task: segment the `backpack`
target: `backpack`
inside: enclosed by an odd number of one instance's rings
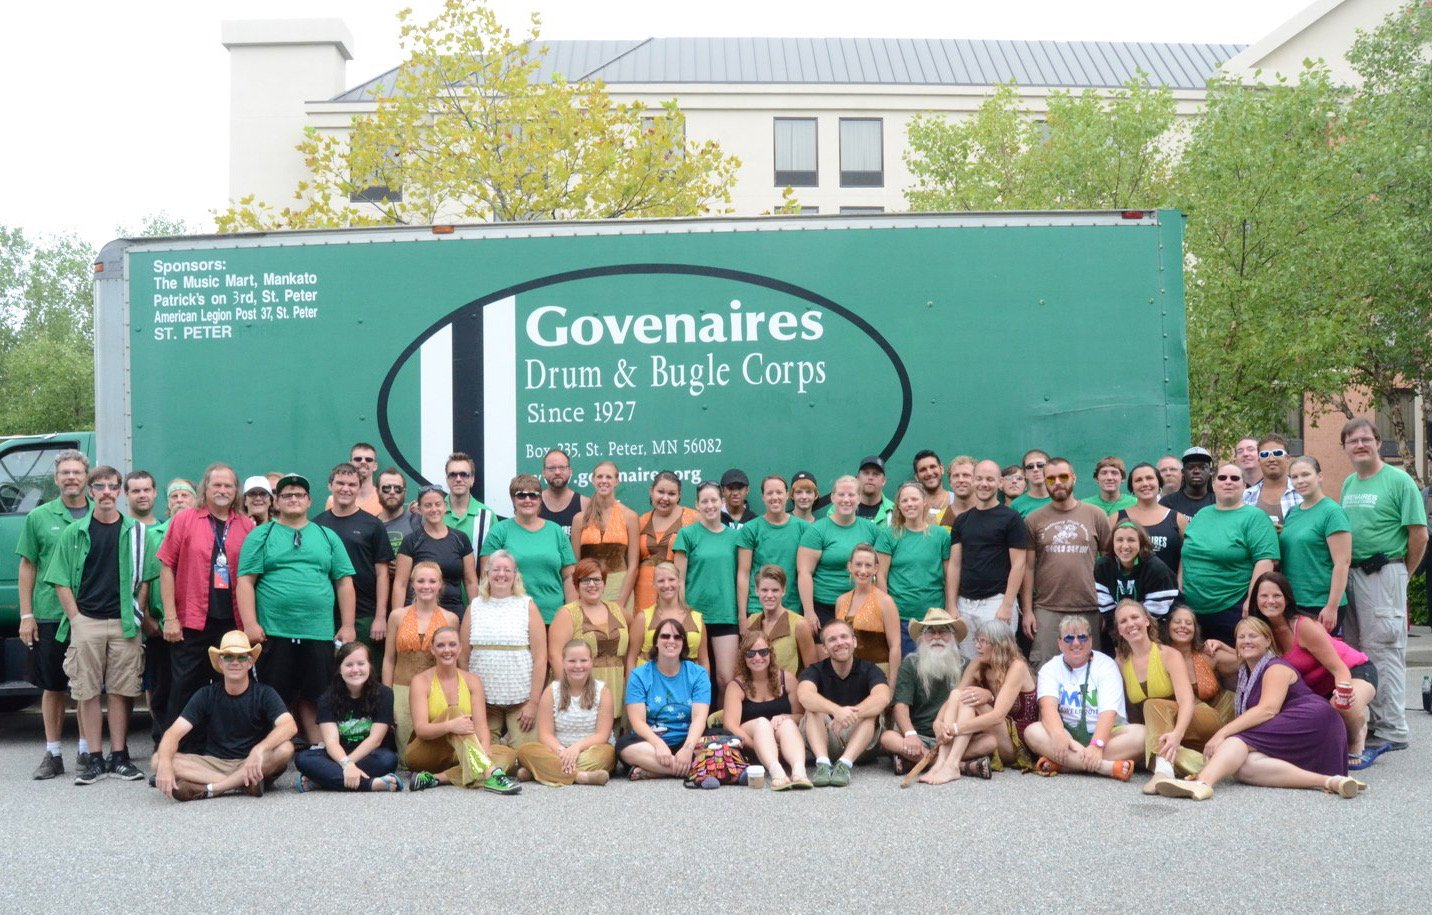
[[[743,783],[747,766],[742,750],[742,742],[738,737],[727,735],[708,735],[693,752],[691,767],[684,783],[686,788],[701,788],[714,789],[724,784],[729,785]]]

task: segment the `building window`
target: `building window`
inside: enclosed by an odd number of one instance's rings
[[[884,208],[880,206],[843,206],[839,208],[840,215],[864,215],[881,214],[884,212]]]
[[[818,215],[820,211],[819,206],[801,206],[799,209],[799,215]]]
[[[840,119],[840,186],[845,187],[883,187],[883,123],[881,119]]]
[[[813,187],[818,185],[817,150],[817,121],[813,118],[774,118],[774,136],[775,186],[780,187]]]
[[[1400,446],[1405,436],[1408,454],[1415,452],[1415,393],[1411,390],[1398,390],[1392,397],[1389,403],[1380,404],[1376,412],[1375,424],[1381,441],[1381,456],[1386,459],[1395,459],[1400,463],[1402,454]]]

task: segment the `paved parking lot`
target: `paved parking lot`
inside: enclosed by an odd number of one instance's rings
[[[1134,785],[1068,774],[1049,779],[1011,774],[902,791],[886,766],[860,768],[849,789],[779,794],[735,787],[693,792],[673,782],[551,789],[529,785],[513,799],[449,788],[412,795],[295,794],[290,772],[265,799],[231,797],[180,805],[142,783],[113,780],[78,788],[67,778],[30,782],[43,743],[37,714],[0,716],[0,820],[8,826],[0,912],[233,911],[588,911],[597,910],[908,911],[1403,912],[1426,910],[1426,855],[1432,844],[1432,793],[1426,788],[1432,755],[1432,716],[1413,712],[1413,747],[1384,757],[1365,776],[1372,788],[1352,802],[1310,791],[1271,790],[1227,784],[1206,804],[1143,797]]]

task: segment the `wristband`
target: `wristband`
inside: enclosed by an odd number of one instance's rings
[[[35,618],[33,613],[19,615],[21,621],[27,620],[31,620]]]
[[[917,736],[917,731],[913,730],[908,730],[904,732],[904,736],[908,738]]]
[[[341,760],[340,765],[343,766],[347,766],[353,764],[353,762],[350,757],[346,757]]]

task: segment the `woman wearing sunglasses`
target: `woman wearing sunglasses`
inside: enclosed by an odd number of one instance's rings
[[[754,750],[757,758],[768,773],[773,791],[813,788],[805,770],[806,748],[799,723],[803,710],[796,695],[796,677],[775,665],[773,649],[760,629],[751,629],[743,636],[740,643],[735,676],[726,688],[724,710],[724,727]],[[790,767],[789,776],[782,764],[782,756]]]
[[[559,525],[541,517],[540,481],[535,475],[523,474],[513,478],[508,488],[515,515],[492,526],[482,544],[481,570],[486,575],[491,555],[501,550],[510,553],[520,570],[527,594],[537,606],[544,624],[550,624],[561,606],[577,597],[571,574],[576,561],[570,540]]]
[[[633,670],[626,687],[626,713],[632,729],[617,742],[617,755],[631,767],[630,778],[634,780],[663,777],[684,777],[689,771],[694,750],[704,734],[712,697],[709,674],[704,668],[682,657],[686,647],[686,631],[678,620],[668,619],[658,624],[654,646],[648,662]]]
[[[1213,481],[1215,504],[1192,517],[1186,531],[1179,573],[1181,589],[1205,636],[1229,644],[1233,643],[1234,627],[1246,613],[1254,581],[1265,572],[1271,572],[1280,555],[1277,532],[1269,516],[1256,507],[1243,502],[1245,487],[1241,470],[1235,462],[1218,464]]]

